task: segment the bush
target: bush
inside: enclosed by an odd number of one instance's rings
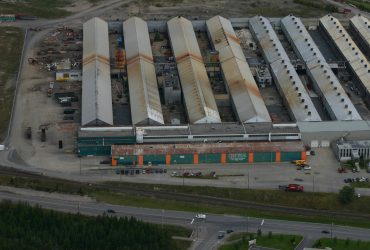
[[[340,202],[344,205],[350,204],[354,199],[355,197],[355,191],[353,187],[345,186],[340,190],[338,197]]]

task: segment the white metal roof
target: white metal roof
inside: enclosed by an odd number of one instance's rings
[[[246,61],[243,51],[233,29],[230,21],[220,16],[215,16],[207,21],[207,29],[216,50],[219,51],[219,58],[225,79],[226,80],[237,115],[240,121],[245,123],[254,122],[270,122],[271,120],[268,112],[248,64]]]
[[[132,121],[133,124],[164,124],[163,115],[160,100],[157,82],[153,60],[148,29],[145,21],[134,16],[123,23],[123,30],[126,54],[127,69],[130,98],[130,102]]]
[[[193,27],[190,21],[182,17],[175,17],[167,22],[168,30],[174,55],[175,55],[181,84],[189,121],[191,123],[216,123],[221,122],[216,103],[207,74],[202,58]]]
[[[367,91],[367,93],[370,93],[370,64],[366,58],[347,32],[342,25],[337,19],[330,15],[326,15],[320,19],[320,23],[327,33],[333,42],[342,54],[351,67],[353,72],[356,76],[360,82]]]
[[[297,121],[322,121],[304,86],[290,61],[290,60],[277,36],[268,19],[261,16],[257,16],[249,19],[249,26],[252,34],[258,42],[267,63],[269,63],[272,75],[279,91],[287,104],[293,118]]]
[[[150,41],[148,27],[146,22],[140,18],[136,17],[133,17],[126,20],[123,24],[124,40],[126,51],[126,59],[129,64],[130,60],[134,59],[139,56],[143,56],[152,61],[153,59]]]
[[[113,111],[112,106],[111,83],[110,73],[109,52],[108,25],[106,22],[98,18],[93,18],[83,24],[83,60],[82,95],[82,115],[81,122],[82,126],[87,125],[113,125]]]
[[[369,50],[370,48],[370,21],[365,17],[361,15],[356,15],[350,19],[350,22],[362,39],[363,42],[365,43]]]
[[[282,29],[289,40],[294,49],[305,64],[308,75],[312,81],[316,90],[318,91],[323,100],[323,102],[332,119],[337,120],[361,120],[361,116],[360,116],[335,75],[326,61],[322,54],[309,34],[300,19],[291,15],[282,19],[281,22]]]

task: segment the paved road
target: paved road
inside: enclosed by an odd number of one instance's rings
[[[190,224],[193,217],[194,213],[156,209],[139,208],[124,206],[112,205],[95,201],[85,197],[69,195],[64,195],[21,189],[5,187],[0,187],[0,199],[6,199],[14,201],[24,201],[33,204],[38,204],[45,208],[54,209],[59,211],[75,213],[79,211],[81,213],[91,215],[96,215],[103,214],[108,208],[116,210],[115,216],[133,216],[144,221],[161,224],[172,224],[187,227],[198,228],[199,230],[194,230],[192,237],[194,240],[193,249],[214,249],[223,242],[217,239],[218,231],[223,230],[232,229],[237,232],[242,231],[256,232],[260,227],[263,232],[294,234],[300,234],[305,237],[307,244],[310,244],[316,239],[323,236],[330,237],[330,235],[322,235],[321,230],[333,231],[333,237],[342,238],[344,239],[348,237],[355,240],[369,240],[370,236],[370,230],[343,226],[287,221],[265,219],[262,227],[261,224],[262,218],[248,218],[237,216],[207,214],[207,221]]]

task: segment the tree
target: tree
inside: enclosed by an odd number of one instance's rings
[[[349,204],[354,200],[355,196],[355,191],[353,187],[345,186],[340,190],[338,198],[340,202],[345,205]]]

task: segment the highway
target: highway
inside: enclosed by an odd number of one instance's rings
[[[75,213],[79,212],[88,215],[101,215],[108,209],[113,209],[116,213],[111,216],[132,216],[145,221],[160,224],[171,224],[185,227],[189,227],[193,229],[192,239],[194,240],[193,249],[216,249],[223,241],[217,239],[218,230],[224,231],[228,229],[232,229],[236,232],[244,231],[255,232],[260,229],[264,232],[291,234],[299,234],[305,237],[304,241],[307,245],[300,245],[299,250],[310,245],[316,239],[322,237],[331,237],[331,234],[322,234],[321,231],[326,230],[332,233],[332,237],[342,238],[344,239],[348,238],[365,241],[370,239],[370,230],[365,229],[333,225],[299,222],[276,220],[228,215],[223,215],[207,214],[206,221],[195,221],[192,225],[191,222],[196,214],[190,212],[174,211],[159,209],[153,209],[114,205],[98,202],[86,197],[43,192],[30,190],[6,187],[0,187],[0,200],[10,200],[15,202],[20,201],[27,202],[33,205],[37,204],[44,208],[52,209],[65,212]],[[261,221],[265,221],[262,226]]]

